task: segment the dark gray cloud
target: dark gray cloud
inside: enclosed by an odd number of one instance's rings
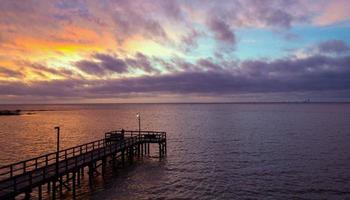
[[[316,55],[312,57],[301,59],[280,59],[272,61],[254,60],[246,61],[241,63],[236,66],[232,66],[235,62],[222,64],[214,63],[207,59],[199,60],[196,65],[205,66],[213,70],[191,71],[179,71],[169,74],[165,74],[153,76],[145,76],[129,78],[102,80],[80,80],[76,79],[66,80],[59,80],[36,82],[30,84],[2,82],[0,84],[0,94],[5,95],[21,95],[71,97],[96,98],[113,97],[117,97],[121,95],[146,94],[177,94],[188,95],[192,94],[219,95],[257,93],[300,92],[335,91],[350,90],[350,67],[350,56],[336,57],[329,57],[320,55]]]
[[[204,69],[214,71],[221,71],[222,69],[223,68],[219,65],[215,63],[211,60],[207,59],[200,59],[197,61],[197,65],[202,69]]]
[[[171,17],[172,19],[179,20],[183,20],[183,15],[181,7],[179,5],[177,0],[166,0],[164,1],[160,1],[160,6],[162,9],[165,15]]]
[[[208,20],[207,24],[210,30],[214,32],[214,34],[215,38],[223,42],[226,42],[232,44],[230,45],[234,45],[236,41],[235,35],[233,31],[231,29],[228,23],[227,24],[224,20],[214,17],[210,17]]]
[[[348,44],[341,40],[330,40],[322,42],[321,42],[317,47],[320,52],[327,53],[336,53],[336,54],[349,52],[350,51],[350,47]]]
[[[139,52],[137,52],[134,58],[129,58],[125,59],[125,61],[130,68],[132,68],[137,69],[137,68],[149,73],[155,72],[158,73],[159,71],[159,70],[153,67],[149,58],[145,55]]]
[[[75,66],[82,71],[89,74],[101,75],[105,75],[106,71],[103,67],[99,65],[100,64],[93,61],[83,60],[82,60],[75,63]]]
[[[258,24],[263,25],[269,27],[273,27],[287,29],[291,27],[293,23],[298,23],[302,22],[305,23],[309,22],[310,17],[304,6],[297,1],[285,0],[273,1],[275,0],[266,0],[262,1],[258,0],[244,0],[240,1],[240,6],[235,10],[241,17],[243,22],[243,26],[246,20],[250,24]]]
[[[63,76],[64,77],[68,78],[74,75],[76,75],[73,71],[63,68],[56,68],[48,67],[38,63],[33,63],[24,61],[21,65],[25,67],[28,67],[33,70],[37,73],[42,73],[40,74],[46,73]],[[47,75],[43,75],[44,77]],[[20,61],[19,63],[21,63]]]
[[[140,69],[148,73],[159,72],[159,70],[153,67],[150,60],[147,56],[143,54],[138,52],[134,57],[120,59],[117,55],[111,55],[99,53],[94,54],[90,57],[98,61],[88,60],[82,60],[74,63],[77,68],[84,72],[88,74],[95,75],[105,75],[113,73],[118,73],[120,74],[128,72],[131,69]]]
[[[112,3],[104,7],[112,16],[115,25],[116,35],[117,40],[122,42],[124,39],[129,37],[135,34],[140,34],[147,38],[159,41],[167,40],[167,35],[163,27],[158,20],[158,19],[149,14],[149,13],[159,10],[154,7],[152,2],[143,1],[137,2],[133,2],[125,0],[121,0],[116,3]]]
[[[123,73],[128,71],[126,63],[125,64],[124,60],[120,59],[116,56],[113,56],[105,54],[98,53],[92,56],[94,57],[94,58],[99,60],[100,62],[100,66],[105,69],[111,71],[119,73]]]
[[[273,26],[285,28],[290,28],[293,18],[290,14],[286,12],[281,9],[274,9],[270,7],[267,7],[265,2],[260,1],[256,1],[256,4],[255,4],[259,14],[257,17],[261,20],[265,22],[268,26]]]
[[[0,65],[0,74],[2,77],[17,78],[23,77],[23,74],[21,72],[12,70],[7,68],[1,67]]]
[[[125,62],[124,60],[120,59],[115,55],[114,56],[106,54],[97,53],[92,55],[92,58],[98,60],[96,63],[96,61],[86,60],[82,60],[75,63],[75,66],[81,70],[82,71],[89,74],[96,75],[105,75],[109,73],[124,73],[128,71],[128,67]]]
[[[181,40],[183,48],[186,52],[188,52],[198,47],[197,41],[200,36],[204,35],[203,33],[195,29],[191,29],[191,31],[182,37]]]

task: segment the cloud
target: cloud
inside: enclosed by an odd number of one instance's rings
[[[228,43],[232,45],[234,45],[236,41],[236,38],[234,33],[226,22],[221,19],[214,17],[210,17],[208,20],[207,24],[210,30],[214,32],[214,37],[220,41]]]
[[[296,20],[295,19],[288,11],[289,10],[291,5],[289,1],[280,1],[280,3],[276,5],[277,4],[270,1],[270,2],[254,0],[255,1],[248,1],[253,9],[253,10],[256,14],[255,16],[257,20],[262,22],[269,26],[275,27],[288,28],[291,26],[292,21]],[[288,9],[282,9],[284,8],[282,7],[286,8]]]
[[[77,68],[86,73],[92,75],[97,75],[102,76],[107,75],[112,73],[116,73],[120,74],[128,72],[133,69],[140,69],[145,72],[150,73],[156,73],[160,71],[153,67],[149,58],[145,55],[139,52],[134,55],[134,57],[120,58],[116,55],[111,55],[107,54],[97,53],[91,55],[91,59],[87,60],[81,60],[74,63]]]
[[[311,28],[307,26],[299,26],[293,29],[296,24],[306,24],[317,21],[326,25],[350,20],[347,13],[349,2],[344,0],[330,1],[322,0],[316,4],[309,1],[276,0],[239,0],[218,2],[197,0],[186,1],[142,0],[129,1],[125,0],[111,1],[44,1],[39,3],[30,0],[21,2],[5,0],[0,4],[0,19],[1,37],[0,55],[2,63],[0,69],[2,94],[49,96],[91,97],[162,93],[195,94],[239,94],[244,93],[337,90],[349,89],[349,84],[345,75],[349,75],[349,45],[341,40],[329,40],[316,44],[303,52],[305,57],[292,56],[274,60],[252,59],[240,61],[236,56],[243,58],[261,56],[252,48],[261,47],[258,43],[246,45],[241,52],[223,52],[227,46],[234,48],[241,37],[251,37],[258,33],[257,41],[266,39],[259,44],[266,44],[266,55],[263,51],[262,56],[270,55],[274,48],[291,49],[294,45],[291,41],[304,37],[303,32]],[[275,32],[281,33],[289,42],[270,41]],[[19,58],[28,59],[27,63],[16,63],[15,70],[6,65]],[[7,82],[4,77],[25,78],[20,82]],[[309,35],[305,35],[305,42],[309,42]],[[282,52],[271,56],[286,55]],[[327,10],[327,5],[331,5],[331,11]],[[311,31],[320,30],[313,26]],[[190,51],[197,47],[199,51]],[[72,71],[68,63],[73,65]],[[298,32],[297,36],[292,34]]]
[[[323,53],[334,53],[338,54],[345,53],[350,51],[350,46],[345,43],[344,41],[340,40],[330,40],[322,42],[317,46],[319,51]]]
[[[58,68],[48,67],[44,65],[37,63],[33,63],[26,61],[22,61],[24,62],[17,62],[22,64],[21,65],[26,67],[37,73],[48,73],[54,75],[58,75],[66,78],[70,78],[71,76],[76,75],[76,73],[70,70],[63,68]]]
[[[75,63],[75,66],[82,71],[88,74],[97,75],[106,75],[109,73],[124,73],[128,71],[128,68],[124,60],[120,59],[115,55],[114,56],[106,54],[98,53],[96,53],[92,55],[92,59],[94,59],[98,61],[86,60],[82,60]]]
[[[23,77],[23,74],[20,72],[6,68],[0,66],[0,77],[15,78],[19,78]]]
[[[197,64],[200,69],[204,69],[212,71],[221,71],[222,69],[222,67],[210,60],[208,59],[199,59],[197,62]]]
[[[303,4],[299,1],[282,0],[278,1],[270,0],[266,0],[262,1],[258,0],[238,0],[232,1],[223,2],[214,6],[215,13],[226,19],[232,25],[236,27],[248,27],[261,28],[284,29],[289,29],[293,24],[302,23],[309,23],[311,16],[312,18],[313,13],[307,12],[308,11]],[[211,15],[210,11],[207,15]]]
[[[93,55],[94,58],[99,60],[100,64],[101,67],[105,69],[113,72],[122,73],[127,72],[127,66],[124,60],[120,59],[116,56],[113,56],[105,54],[99,53],[97,53]]]
[[[214,95],[267,93],[286,92],[300,92],[333,91],[350,90],[350,70],[348,66],[350,65],[350,56],[334,57],[316,55],[312,57],[300,59],[279,59],[271,61],[257,60],[251,60],[239,63],[232,62],[228,63],[215,64],[207,60],[199,60],[196,65],[205,65],[212,70],[192,71],[180,71],[169,74],[153,75],[147,75],[136,77],[127,77],[115,79],[100,80],[80,80],[76,79],[47,81],[39,81],[29,84],[0,82],[0,94],[5,95],[22,95],[45,96],[70,97],[96,98],[115,97],[123,95],[147,95],[151,94]],[[237,66],[232,66],[232,64],[237,64]]]
[[[313,8],[313,11],[319,13],[313,18],[313,22],[317,25],[321,25],[322,26],[335,24],[344,22],[348,22],[349,24],[350,15],[349,10],[350,6],[350,2],[347,0],[333,0],[331,1],[322,1]]]
[[[154,12],[158,12],[160,11],[158,7],[154,7],[152,2],[142,1],[136,1],[134,2],[123,0],[116,3],[109,2],[111,3],[105,7],[107,12],[111,14],[115,28],[116,32],[117,32],[116,37],[119,42],[123,42],[125,39],[135,35],[141,35],[146,38],[158,41],[162,41],[167,40],[167,35],[162,25],[158,20],[158,19],[146,13]]]
[[[181,41],[183,48],[186,52],[189,52],[194,49],[198,47],[198,45],[197,41],[199,37],[204,36],[204,33],[201,32],[195,29],[191,29],[186,35],[182,36]]]
[[[154,73],[159,73],[159,70],[153,67],[149,58],[145,55],[139,52],[137,52],[134,58],[129,58],[125,59],[125,61],[130,68],[136,69],[140,69],[146,72],[151,73],[156,72]]]
[[[96,62],[92,61],[84,60],[82,60],[75,63],[75,66],[82,71],[88,74],[100,75],[104,75],[106,74],[106,70]]]

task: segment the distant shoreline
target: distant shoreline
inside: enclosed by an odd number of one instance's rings
[[[5,109],[7,110],[0,110],[0,116],[12,116],[27,115],[32,115],[37,113],[33,112],[34,111],[41,111],[39,110],[18,110],[20,109],[16,110],[11,110]]]
[[[22,103],[6,104],[0,104],[0,106],[15,106],[17,105],[22,106],[49,105],[47,106],[54,105],[68,105],[66,106],[73,105],[127,105],[148,104],[350,104],[350,102],[327,102],[317,101],[307,102],[303,101],[279,102],[274,102],[270,101],[272,102],[155,102],[135,103],[37,103],[33,104],[29,103],[25,103],[21,104]],[[51,111],[53,110],[41,109],[36,109],[32,110],[21,110],[24,111]]]
[[[0,110],[0,116],[8,116],[17,115],[21,115],[21,110]]]

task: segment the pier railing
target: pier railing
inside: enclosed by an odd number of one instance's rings
[[[0,181],[7,178],[11,178],[15,176],[20,175],[33,170],[51,165],[56,163],[56,160],[57,152],[53,152],[53,153],[46,154],[41,156],[29,159],[8,165],[0,167]],[[104,145],[105,139],[95,141],[91,142],[59,151],[59,161],[76,156],[80,154],[86,153],[96,148],[100,148]]]
[[[165,140],[166,138],[166,132],[152,131],[132,131],[126,130],[124,131],[118,130],[116,131],[112,131],[105,133],[105,139],[108,138],[112,138],[114,134],[115,135],[124,135],[124,137],[132,137],[136,136],[140,137],[140,140]]]
[[[87,154],[88,152],[92,152],[97,149],[101,149],[106,146],[110,147],[104,149],[123,148],[123,144],[127,146],[130,143],[141,141],[155,141],[162,140],[166,139],[166,132],[148,131],[124,131],[125,142],[121,143],[115,143],[107,144],[105,139],[109,137],[113,134],[120,134],[122,131],[112,131],[105,134],[105,138],[73,147],[69,148],[59,151],[58,158],[59,162],[65,160],[67,161],[71,158],[73,158],[83,154]],[[28,173],[34,170],[41,168],[46,168],[49,166],[56,164],[56,160],[57,152],[53,152],[37,157],[18,162],[8,165],[0,167],[0,181],[11,178]],[[65,168],[70,167],[68,166],[64,166]]]
[[[134,154],[134,150],[138,156],[143,155],[143,148],[146,152],[146,147],[148,143],[148,154],[149,152],[149,143],[158,143],[160,157],[166,154],[166,132],[148,131],[113,131],[105,134],[105,138],[62,150],[58,152],[49,153],[44,155],[0,167],[0,199],[9,197],[22,193],[29,194],[32,187],[40,187],[40,197],[41,195],[41,186],[46,183],[55,182],[60,180],[62,187],[62,177],[70,173],[75,174],[78,169],[84,169],[84,167],[89,167],[89,171],[94,167],[93,163],[99,162],[106,163],[106,159],[110,156],[114,159],[118,152],[122,157],[122,161],[124,166],[124,156],[125,151],[129,151],[129,156]],[[91,174],[89,174],[89,178],[91,178]]]

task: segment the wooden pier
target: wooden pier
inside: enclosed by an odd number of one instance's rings
[[[62,192],[64,188],[72,192],[72,197],[76,198],[76,187],[80,186],[82,177],[85,173],[86,169],[89,176],[89,182],[92,183],[94,174],[99,173],[104,174],[108,162],[115,168],[117,163],[124,166],[126,162],[132,163],[135,156],[140,157],[150,153],[150,144],[159,144],[159,157],[166,155],[166,133],[154,131],[114,131],[106,133],[104,139],[99,140],[44,155],[5,166],[0,167],[0,199],[15,199],[18,194],[25,194],[25,199],[30,199],[32,191],[37,188],[39,200],[43,198],[44,185],[50,198],[55,199],[62,196]],[[96,171],[99,167],[101,172]]]

